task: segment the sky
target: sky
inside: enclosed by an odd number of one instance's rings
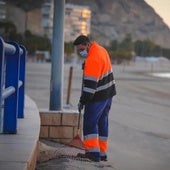
[[[151,6],[153,7],[156,12],[164,21],[169,27],[170,29],[170,0],[145,0],[145,2],[146,2]]]

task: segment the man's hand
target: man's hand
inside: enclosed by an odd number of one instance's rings
[[[80,113],[83,108],[84,107],[82,103],[80,101],[78,104],[78,110]]]

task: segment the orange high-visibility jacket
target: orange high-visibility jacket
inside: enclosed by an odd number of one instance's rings
[[[96,42],[92,42],[89,50],[88,55],[85,61],[83,75],[83,85],[82,94],[80,98],[80,102],[83,104],[87,104],[88,102],[105,100],[106,99],[110,98],[116,95],[115,82],[113,74],[112,67],[109,55],[105,48],[104,48],[97,43]]]

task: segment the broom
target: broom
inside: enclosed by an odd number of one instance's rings
[[[79,111],[78,120],[77,135],[73,137],[73,139],[68,143],[66,145],[78,148],[84,150],[85,150],[84,144],[80,136],[80,126],[81,114],[81,110]],[[82,95],[83,85],[83,80],[84,76],[82,76],[82,82],[81,93]],[[84,62],[82,65],[82,69],[84,69]]]
[[[79,111],[78,120],[77,135],[73,137],[73,138],[69,143],[65,144],[72,147],[74,147],[85,150],[84,144],[80,136],[80,125],[81,115],[81,111]]]

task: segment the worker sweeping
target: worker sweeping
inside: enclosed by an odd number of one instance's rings
[[[86,150],[85,154],[78,154],[80,157],[89,159],[96,162],[103,161],[107,161],[108,136],[108,121],[109,111],[111,107],[112,101],[113,96],[116,95],[115,82],[111,63],[109,55],[105,48],[100,45],[96,42],[91,41],[87,36],[81,35],[75,39],[74,44],[81,56],[85,58],[83,70],[83,82],[82,93],[78,104],[78,108],[79,112],[84,108],[83,126],[83,134],[84,140],[83,142]]]

